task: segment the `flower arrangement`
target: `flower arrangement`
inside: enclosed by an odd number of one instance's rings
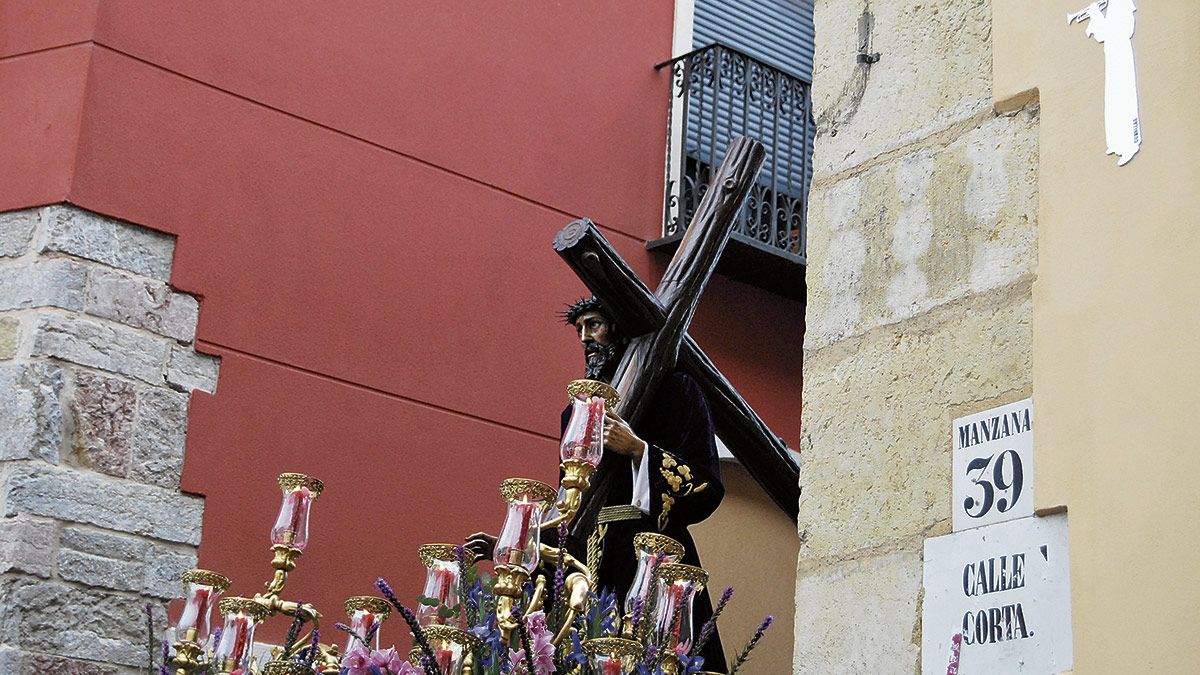
[[[347,635],[349,648],[338,657],[335,649],[321,646],[318,629],[302,637],[306,621],[303,615],[294,617],[283,645],[274,650],[275,656],[260,667],[253,663],[226,670],[210,654],[205,666],[183,671],[171,668],[172,650],[169,641],[153,651],[151,661],[158,655],[160,666],[149,671],[161,675],[177,675],[181,672],[211,675],[282,675],[286,673],[336,673],[343,675],[691,675],[704,672],[704,659],[698,654],[715,632],[716,623],[734,595],[733,587],[724,590],[711,618],[702,626],[693,642],[664,649],[646,630],[644,640],[622,640],[637,645],[635,658],[614,659],[603,651],[603,642],[620,638],[624,622],[626,636],[639,634],[639,624],[653,620],[646,612],[647,605],[656,604],[656,598],[636,599],[624,621],[619,613],[617,597],[607,590],[588,594],[587,612],[573,617],[568,610],[561,563],[555,566],[556,591],[539,610],[526,612],[520,606],[512,612],[518,624],[514,640],[507,644],[502,640],[495,590],[496,578],[471,561],[460,545],[455,552],[463,578],[453,600],[418,596],[417,603],[433,609],[424,625],[382,577],[375,588],[404,620],[414,646],[406,659],[396,647],[374,648],[382,621],[373,621],[362,634],[343,622],[335,627]],[[727,670],[737,674],[774,619],[768,616]],[[434,635],[449,622],[463,624],[467,638],[456,656],[446,635]],[[670,626],[682,621],[683,607],[677,604],[671,616],[659,623]],[[219,645],[222,636],[219,627],[209,641]],[[524,598],[533,596],[532,584],[526,583]]]

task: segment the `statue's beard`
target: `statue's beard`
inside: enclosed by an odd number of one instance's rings
[[[585,377],[610,383],[623,354],[626,345],[620,343],[615,343],[607,346],[603,346],[595,343],[589,343],[585,348]]]

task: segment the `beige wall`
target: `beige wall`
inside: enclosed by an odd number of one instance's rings
[[[1026,100],[1035,88],[1041,103],[1038,278],[1034,286],[1033,385],[1037,418],[1037,498],[1039,509],[1068,506],[1076,673],[1197,673],[1200,642],[1195,626],[1200,615],[1200,547],[1195,528],[1200,516],[1200,452],[1195,437],[1200,381],[1200,127],[1200,5],[1196,0],[1140,1],[1134,43],[1144,138],[1141,152],[1124,168],[1104,154],[1103,95],[1103,47],[1085,36],[1083,25],[1066,26],[1065,14],[1087,6],[1082,0],[1006,0],[993,2],[994,88],[1000,107]]]
[[[955,417],[1029,396],[1032,386],[1032,287],[1037,269],[1037,197],[1038,110],[1035,103],[998,115],[991,104],[991,8],[979,0],[817,0],[813,103],[818,125],[810,199],[802,439],[803,465],[793,670],[797,673],[911,674],[920,670],[923,546],[926,538],[948,533],[951,525],[951,421]],[[856,57],[863,42],[881,55],[877,64],[860,63]]]
[[[732,660],[767,614],[773,615],[776,621],[755,651],[744,672],[766,675],[789,672],[792,660],[793,605],[792,598],[795,581],[794,563],[799,545],[794,525],[737,463],[723,462],[722,467],[726,495],[717,512],[705,522],[691,528],[704,566],[710,573],[710,594],[715,605],[725,587],[733,586],[736,594],[719,621],[726,657]]]

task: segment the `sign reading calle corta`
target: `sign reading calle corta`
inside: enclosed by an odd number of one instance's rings
[[[1058,673],[1071,667],[1072,657],[1066,514],[1035,517],[1033,494],[1034,440],[1032,399],[1025,399],[952,421],[952,505],[954,534],[925,540],[924,599],[922,622],[922,672],[927,674],[1020,673]]]
[[[1066,514],[1044,517],[1030,517],[925,540],[924,603],[922,625],[922,673],[943,675],[955,661],[958,673],[965,675],[984,673],[1058,673],[1071,668],[1072,650]]]

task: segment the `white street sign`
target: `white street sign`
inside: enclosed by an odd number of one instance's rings
[[[969,675],[1007,673],[1050,675],[1072,668],[1072,647],[1067,518],[1066,513],[1043,517],[1029,517],[925,540],[924,552],[924,599],[922,617],[922,675]]]
[[[1032,399],[1027,399],[953,421],[952,521],[954,531],[1031,516],[1034,508],[1033,489],[1034,480]]]

